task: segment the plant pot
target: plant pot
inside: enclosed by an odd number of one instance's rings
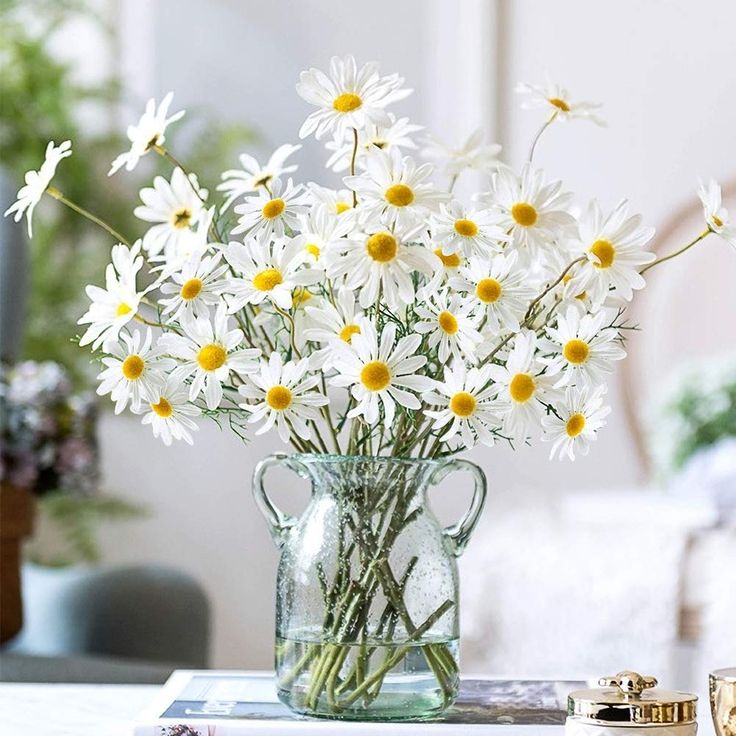
[[[3,482],[0,486],[0,642],[4,642],[15,636],[21,628],[23,621],[20,577],[21,549],[22,540],[32,532],[35,506],[35,498],[29,490],[13,486]]]
[[[458,556],[462,553],[484,504],[486,489],[485,477],[478,467],[464,460],[408,460],[380,457],[309,455],[273,455],[258,465],[254,477],[254,493],[281,554],[277,580],[276,623],[276,675],[279,698],[296,712],[320,717],[361,720],[414,720],[435,717],[453,703],[459,684]],[[432,513],[426,498],[426,490],[454,470],[470,471],[476,480],[472,506],[458,524],[444,529]],[[272,504],[262,486],[266,468],[281,463],[312,482],[312,501],[300,519],[285,515]]]

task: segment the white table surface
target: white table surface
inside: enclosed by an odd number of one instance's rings
[[[160,687],[155,685],[104,685],[0,683],[0,733],[4,736],[131,736],[134,718],[152,701]],[[709,717],[707,695],[704,702],[701,696],[698,736],[711,736],[714,731]],[[563,733],[563,728],[549,727],[544,730],[545,736],[558,736]]]

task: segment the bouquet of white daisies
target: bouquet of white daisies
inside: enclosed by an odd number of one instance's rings
[[[435,457],[502,440],[518,443],[540,435],[560,457],[586,453],[607,415],[605,379],[624,354],[625,308],[649,268],[692,247],[714,231],[736,246],[736,230],[722,207],[717,183],[701,186],[706,229],[678,252],[658,259],[645,249],[655,232],[623,202],[607,213],[594,201],[583,208],[563,186],[533,165],[534,149],[550,124],[579,118],[597,122],[597,105],[576,101],[560,86],[519,86],[529,103],[544,114],[528,160],[517,171],[497,161],[498,146],[485,144],[477,132],[457,149],[431,139],[415,140],[422,129],[388,110],[409,93],[398,75],[381,76],[376,63],[358,67],[353,57],[333,58],[328,71],[303,71],[296,92],[313,107],[298,135],[326,141],[327,167],[342,175],[340,188],[294,182],[296,144],[280,146],[264,166],[248,154],[240,155],[240,168],[222,173],[219,208],[195,176],[165,146],[165,131],[185,113],[170,113],[171,93],[158,105],[151,99],[138,123],[127,128],[132,147],[113,162],[110,174],[135,167],[151,151],[169,161],[173,171],[142,190],[135,214],[142,222],[142,238],[126,238],[50,184],[58,163],[72,152],[70,143],[49,144],[42,169],[30,173],[7,214],[30,215],[44,192],[105,228],[115,241],[103,285],[86,288],[92,304],[79,322],[87,327],[79,342],[92,347],[103,365],[98,393],[111,396],[117,413],[129,407],[168,445],[174,439],[190,442],[201,414],[223,419],[240,435],[251,426],[257,435],[273,430],[301,452]],[[456,181],[470,169],[484,179],[483,190],[466,200],[454,194]]]

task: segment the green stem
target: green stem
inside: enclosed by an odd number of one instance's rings
[[[655,266],[668,261],[684,253],[701,241],[711,233],[711,230],[708,228],[701,233],[693,240],[680,249],[668,255],[654,261],[643,268],[639,273],[642,275],[647,271]]]

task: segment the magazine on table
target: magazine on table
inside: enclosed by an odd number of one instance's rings
[[[388,733],[389,724],[382,722],[335,721],[309,718],[295,714],[278,700],[273,674],[238,671],[198,671],[180,670],[173,673],[154,702],[137,720],[134,732],[135,736],[277,736],[290,736],[296,734],[363,736]],[[585,687],[585,681],[519,680],[472,678],[462,680],[456,703],[437,719],[421,722],[391,722],[390,733],[409,736],[424,734],[443,736],[466,736],[470,733],[494,736],[530,736],[542,732],[543,736],[555,736],[563,730],[568,692]]]

